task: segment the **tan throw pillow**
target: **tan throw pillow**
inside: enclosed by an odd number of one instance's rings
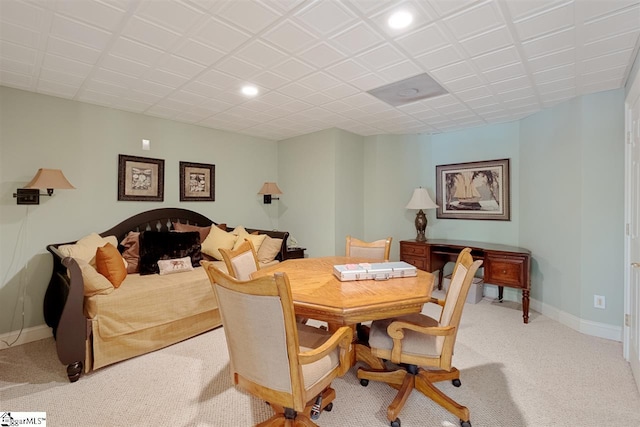
[[[261,246],[267,235],[265,234],[260,235],[250,234],[246,234],[242,235],[239,235],[232,250],[237,250],[241,244],[245,241],[245,239],[251,241],[256,251],[258,251]]]
[[[203,227],[186,224],[178,223],[173,223],[173,227],[175,231],[179,232],[183,232],[198,231],[200,234],[200,241],[202,244],[210,232],[212,226]]]
[[[134,232],[132,231],[124,238],[120,244],[125,248],[122,254],[123,259],[127,262],[127,274],[139,273],[139,240],[140,232]]]
[[[190,257],[185,257],[181,258],[164,260],[158,260],[159,274],[162,275],[170,274],[188,271],[192,271],[194,269]]]
[[[267,263],[273,261],[280,252],[282,245],[283,239],[277,238],[273,238],[267,235],[266,236],[260,247],[260,248],[257,252],[257,257],[259,262],[263,263]]]
[[[218,260],[223,260],[222,256],[219,251],[220,248],[231,249],[233,248],[238,236],[224,231],[217,227],[212,227],[210,232],[204,242],[201,242],[201,252],[211,256]]]
[[[81,260],[76,260],[80,268],[84,284],[84,296],[89,297],[96,295],[105,295],[113,292],[114,288],[113,284],[104,276],[101,274],[92,266],[87,261]]]
[[[105,246],[97,249],[95,259],[96,257],[96,270],[110,281],[116,289],[117,289],[127,276],[127,271],[122,257],[115,246],[108,242]]]
[[[97,248],[102,246],[106,243],[100,235],[96,233],[92,233],[80,239],[74,244],[62,245],[57,248],[65,257],[72,257],[78,260],[83,260],[89,262],[94,258]]]

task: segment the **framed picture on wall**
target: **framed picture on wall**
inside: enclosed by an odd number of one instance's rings
[[[124,155],[120,154],[118,160],[118,200],[125,201],[163,201],[164,197],[164,160]]]
[[[180,201],[215,201],[215,165],[211,164],[193,163],[180,161]]]
[[[496,160],[462,163],[436,166],[436,190],[437,218],[454,219],[510,220],[510,190],[509,159]]]

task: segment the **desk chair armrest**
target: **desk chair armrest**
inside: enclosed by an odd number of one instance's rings
[[[340,363],[343,364],[343,357],[346,360],[353,338],[353,333],[350,327],[342,326],[324,343],[315,349],[299,353],[298,356],[300,364],[309,364],[321,359],[331,352],[335,350],[336,347],[341,347],[340,356]]]
[[[412,330],[423,334],[437,336],[445,336],[452,335],[456,328],[455,326],[437,327],[435,326],[427,327],[403,321],[394,321],[387,327],[387,332],[393,340],[400,340],[404,338],[404,334],[403,330],[406,329]]]

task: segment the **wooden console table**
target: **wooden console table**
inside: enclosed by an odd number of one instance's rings
[[[412,240],[406,240],[400,241],[400,259],[413,265],[419,269],[430,272],[439,271],[439,289],[441,289],[443,277],[443,267],[447,262],[454,261],[461,250],[466,247],[471,247],[473,259],[483,259],[484,279],[485,283],[499,285],[499,301],[503,300],[503,286],[522,289],[522,306],[524,323],[528,323],[531,255],[530,250],[505,245],[477,242],[453,240],[438,240],[434,239],[423,242]]]

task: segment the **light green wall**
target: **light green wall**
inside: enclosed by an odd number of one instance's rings
[[[277,180],[278,162],[276,142],[111,109],[7,88],[0,87],[0,295],[0,334],[21,328],[20,294],[26,292],[25,327],[43,324],[42,302],[51,271],[51,259],[45,248],[47,244],[75,240],[91,232],[101,232],[133,214],[159,207],[183,207],[200,212],[218,222],[261,228],[277,228],[277,218],[273,219],[257,193],[263,182]],[[165,159],[165,202],[117,202],[117,154],[124,154]],[[216,202],[179,202],[179,160],[216,164]],[[57,190],[52,198],[43,197],[37,206],[18,206],[11,193],[25,185],[40,167],[60,168],[77,190]],[[151,140],[151,151],[141,151],[142,138]]]
[[[335,235],[336,223],[335,213],[336,199],[335,187],[336,169],[335,158],[337,133],[334,128],[278,142],[278,184],[284,194],[279,202],[279,224],[281,229],[289,231],[302,246],[307,248],[306,254],[311,257],[333,255],[336,247]]]

